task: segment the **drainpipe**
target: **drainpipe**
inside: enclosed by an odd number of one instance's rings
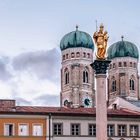
[[[49,113],[49,140],[51,140],[51,113]]]

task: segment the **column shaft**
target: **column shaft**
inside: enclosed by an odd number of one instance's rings
[[[96,97],[96,134],[97,140],[107,140],[107,112],[106,97],[106,75],[104,74],[97,74],[96,77],[96,94],[97,92]]]

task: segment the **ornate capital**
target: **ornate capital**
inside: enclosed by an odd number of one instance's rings
[[[106,74],[107,68],[108,68],[111,61],[107,60],[95,60],[91,65],[91,67],[95,70],[95,74]]]

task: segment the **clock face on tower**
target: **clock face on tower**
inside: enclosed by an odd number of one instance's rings
[[[92,105],[92,101],[90,97],[87,97],[83,98],[83,103],[85,107],[91,107]]]

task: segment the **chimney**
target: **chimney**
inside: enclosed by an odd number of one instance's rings
[[[113,104],[112,106],[115,111],[117,108],[117,104]]]
[[[15,106],[16,101],[14,100],[8,100],[0,99],[0,108],[14,108]]]

